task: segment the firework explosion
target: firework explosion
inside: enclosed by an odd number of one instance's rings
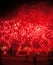
[[[47,53],[49,52],[47,51],[50,51],[53,46],[53,16],[52,18],[53,14],[53,12],[52,14],[53,9],[46,6],[42,6],[41,8],[41,4],[39,7],[39,4],[36,8],[35,6],[36,5],[34,5],[30,7],[29,7],[25,5],[23,6],[19,9],[19,13],[17,17],[9,20],[2,20],[0,23],[0,46],[3,44],[9,46],[9,47],[14,44],[15,47],[16,45],[19,49],[21,48],[17,46],[20,46],[25,50],[27,51],[28,49],[28,52],[33,51],[37,53],[39,53],[43,51]]]

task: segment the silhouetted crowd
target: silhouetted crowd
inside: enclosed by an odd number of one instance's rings
[[[16,52],[14,48],[12,47],[10,47],[7,51],[7,53],[3,55],[7,56],[11,56],[15,57],[16,56]],[[0,49],[0,65],[3,65],[2,60],[3,52],[1,48]],[[26,54],[25,58],[26,56],[26,63],[28,63],[29,55],[27,53],[23,52],[24,53],[20,52],[20,54],[24,54],[22,53]],[[36,55],[33,55],[33,59],[34,65],[36,65]]]
[[[17,53],[15,49],[12,47],[10,47],[4,55],[7,56],[16,56],[16,52]],[[49,51],[51,52],[48,52],[48,57],[49,65],[53,65],[53,51]],[[0,49],[0,65],[2,65],[2,60],[3,52],[1,48]],[[33,56],[32,54],[33,58],[34,65],[36,65],[36,56],[37,56],[34,52],[34,55],[32,51]],[[20,52],[20,54],[26,54],[26,62],[28,62],[29,55],[27,53],[23,52],[24,53]]]

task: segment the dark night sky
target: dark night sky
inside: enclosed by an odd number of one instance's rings
[[[53,3],[51,0],[0,0],[0,17],[5,17],[7,14],[7,16],[16,10],[17,7],[19,9],[22,5],[22,4],[26,3],[26,4],[30,5],[34,2],[38,3],[37,4],[41,1],[45,2],[45,1],[49,2],[49,5],[52,5]]]

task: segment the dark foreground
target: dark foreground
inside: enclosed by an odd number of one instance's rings
[[[14,56],[16,57],[8,56],[4,56],[3,58],[2,56],[2,61],[3,65],[35,65],[33,61],[33,57],[31,56],[30,55],[27,62],[26,59],[27,61],[26,56]],[[52,65],[50,64],[49,63],[48,56],[46,55],[44,56],[36,56],[36,65]]]

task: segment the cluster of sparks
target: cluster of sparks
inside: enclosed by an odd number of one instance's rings
[[[52,16],[50,12],[48,16],[43,12],[43,11],[38,9],[36,10],[32,8],[28,11],[27,15],[26,12],[22,11],[22,9],[19,13],[19,16],[17,18],[9,20],[1,21],[0,24],[0,47],[2,45],[6,45],[10,47],[13,43],[15,43],[14,46],[17,45],[17,47],[17,48],[21,48],[19,47],[18,46],[20,46],[25,50],[30,48],[31,49],[27,51],[32,51],[32,50],[37,53],[42,52],[42,51],[46,52],[50,51],[53,46],[53,32],[52,28],[53,30],[52,26],[52,22],[51,19],[52,21]]]

